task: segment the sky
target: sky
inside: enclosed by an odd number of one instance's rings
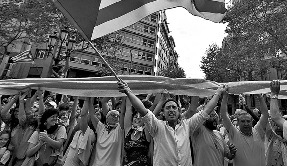
[[[196,16],[194,16],[184,9],[182,8],[175,8],[166,10],[166,13],[169,30],[171,31],[170,34],[174,37],[176,47],[175,48],[179,56],[178,60],[179,66],[183,68],[185,72],[187,78],[204,78],[204,74],[200,68],[200,63],[202,56],[204,56],[206,51],[211,44],[215,43],[220,46],[224,37],[227,35],[224,31],[226,27],[226,24],[219,23],[215,23]]]

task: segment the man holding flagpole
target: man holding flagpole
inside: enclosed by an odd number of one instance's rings
[[[192,166],[191,151],[190,146],[190,142],[189,138],[194,131],[203,124],[205,120],[209,119],[209,114],[212,112],[218,101],[223,92],[227,90],[227,87],[223,86],[219,87],[212,99],[206,105],[203,110],[198,113],[194,114],[191,118],[187,119],[181,118],[181,109],[177,101],[170,99],[165,102],[162,107],[164,111],[165,121],[157,119],[153,113],[150,110],[146,109],[140,99],[135,96],[129,88],[127,84],[123,82],[118,82],[118,87],[120,92],[125,93],[131,102],[136,111],[138,111],[143,118],[145,124],[154,141],[154,148],[153,165],[156,166]]]

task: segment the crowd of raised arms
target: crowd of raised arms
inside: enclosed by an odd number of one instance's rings
[[[240,107],[232,115],[228,113],[228,101],[233,99],[229,97],[227,85],[220,86],[212,96],[203,98],[186,96],[178,96],[170,94],[166,91],[156,94],[136,96],[125,82],[118,82],[118,89],[126,97],[105,97],[99,98],[93,97],[61,96],[59,101],[56,93],[40,90],[27,90],[12,96],[1,95],[0,165],[11,166],[122,166],[224,166],[232,165],[237,166],[287,166],[287,123],[278,106],[278,95],[280,91],[280,82],[276,80],[270,83],[271,95],[255,95],[261,106],[252,110],[246,104],[244,96],[240,95]],[[269,111],[266,102],[271,103]]]

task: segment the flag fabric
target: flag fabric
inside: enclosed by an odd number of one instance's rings
[[[118,91],[118,87],[117,82],[112,75],[106,77],[100,77],[78,78],[36,78],[16,79],[0,80],[0,94],[5,94],[7,95],[16,94],[20,91],[24,90],[28,88],[34,89],[38,89],[39,86],[41,89],[61,94],[75,96],[98,97],[114,97],[125,96]],[[215,93],[214,89],[209,89],[218,87],[213,83],[209,81],[202,79],[181,79],[181,83],[176,79],[158,76],[134,75],[119,75],[118,77],[127,82],[134,94],[143,94],[160,93],[165,90],[173,94],[178,94],[193,96],[209,96]],[[188,86],[184,86],[185,82]]]
[[[125,95],[118,91],[118,86],[116,81],[113,76],[109,76],[105,77],[72,78],[37,78],[15,79],[0,80],[0,94],[5,95],[12,95],[29,88],[37,90],[39,87],[44,90],[50,91],[55,93],[74,96],[97,97],[119,97]],[[119,75],[119,78],[128,83],[129,86],[134,94],[146,94],[159,93],[167,91],[172,94],[179,95],[198,96],[202,97],[214,95],[216,89],[221,85],[218,83],[202,79],[177,78],[171,78],[159,76],[135,75]],[[229,93],[234,94],[266,94],[270,93],[270,81],[242,81],[240,82],[230,82],[226,83],[229,87]],[[280,80],[281,86],[281,90],[279,95],[279,99],[287,99],[287,80]]]
[[[224,0],[52,0],[61,11],[76,27],[80,32],[88,38],[92,40],[103,36],[116,31],[133,24],[147,16],[153,13],[161,10],[168,9],[176,7],[182,7],[189,11],[192,14],[214,22],[220,22],[223,18],[226,12],[225,4]]]
[[[27,51],[24,51],[12,57],[10,57],[11,62],[14,63],[32,63],[34,62],[34,58],[31,53],[30,50],[25,50]]]

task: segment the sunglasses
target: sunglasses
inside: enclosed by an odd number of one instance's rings
[[[172,109],[176,109],[179,108],[175,105],[168,105],[170,106],[165,106],[165,109],[170,110],[172,107]]]

